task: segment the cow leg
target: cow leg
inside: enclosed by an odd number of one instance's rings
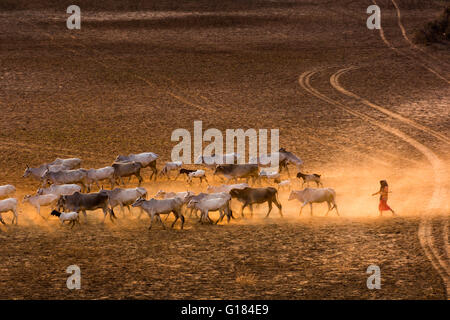
[[[209,215],[209,211],[207,211],[206,217],[208,222],[212,224],[214,222],[210,219]]]
[[[88,190],[88,186],[83,182],[80,182],[80,183],[82,186],[82,190],[86,191],[87,190]],[[90,191],[91,190],[88,191],[89,193]]]
[[[251,212],[251,216],[253,219],[253,205],[251,204],[249,204],[250,212]]]
[[[327,201],[328,210],[327,211],[325,215],[326,216],[328,216],[328,214],[331,209],[331,207],[330,202]]]
[[[40,210],[40,205],[37,205],[36,208],[36,210],[39,216],[44,220],[47,220],[41,215]]]
[[[166,230],[166,228],[159,214],[158,213],[157,218],[160,222],[162,225],[164,230]]]
[[[150,221],[151,219],[150,224],[150,225],[148,229],[149,230],[151,230],[154,218],[154,217],[153,213],[150,217]]]
[[[157,177],[158,169],[157,171],[156,162],[153,168],[153,166],[151,167],[155,181],[156,181]]]
[[[337,203],[333,203],[335,209],[338,216],[340,216],[339,211],[338,213],[338,208],[336,204]]]
[[[182,223],[181,224],[181,229],[183,229],[185,220],[184,216],[181,212],[180,214],[180,218]]]
[[[245,202],[241,209],[241,215],[244,219],[244,209],[248,204],[249,203]]]
[[[270,213],[272,209],[272,200],[270,200],[268,201],[268,205],[269,209],[268,212],[266,216],[266,218],[268,218]]]
[[[85,218],[85,222],[87,222],[87,214],[85,210],[82,210],[83,214]]]
[[[285,168],[287,172],[288,178],[290,178],[290,173],[287,162],[284,167]]]
[[[203,221],[204,215],[204,211],[200,211],[200,214],[199,223],[202,223]]]
[[[167,220],[170,215],[170,214],[171,213],[167,214],[164,220],[164,221],[168,221]]]
[[[282,210],[282,206],[280,202],[277,202],[279,201],[275,198],[277,197],[274,197],[273,201],[278,208],[279,210],[280,216],[283,217]]]
[[[103,223],[104,223],[107,215],[107,210],[106,212],[105,208],[102,208],[102,210],[104,214],[104,218],[102,222]]]
[[[304,204],[301,206],[299,215],[301,216],[303,208],[308,204],[308,202],[304,202],[306,203],[302,203]]]
[[[138,181],[138,186],[140,186],[143,181],[143,179],[139,173],[138,172],[135,176],[137,177]]]
[[[311,211],[310,212],[311,216],[313,216],[313,208],[312,203],[309,203]]]
[[[218,222],[222,221],[223,217],[224,217],[225,213],[223,209],[222,209],[219,211],[220,213],[219,219],[214,223],[217,224],[218,224]]]
[[[120,205],[120,210],[122,214],[122,217],[125,218],[124,207],[122,203],[118,204]]]
[[[175,217],[175,219],[172,224],[171,227],[172,228],[173,228],[175,224],[179,217],[179,213],[175,210],[172,211]]]

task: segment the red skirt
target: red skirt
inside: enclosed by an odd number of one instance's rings
[[[391,210],[391,209],[387,203],[387,200],[380,200],[379,205],[379,211],[384,211]]]

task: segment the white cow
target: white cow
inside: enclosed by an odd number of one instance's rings
[[[41,206],[50,206],[52,210],[57,207],[56,206],[60,196],[53,194],[49,194],[45,195],[35,195],[33,196],[29,195],[25,195],[22,202],[23,203],[27,202],[35,208],[38,215],[45,219],[40,213],[40,210]]]
[[[280,181],[280,173],[275,171],[266,171],[262,170],[259,174],[259,177],[262,178],[269,180],[274,180],[276,183]]]
[[[67,170],[71,170],[77,168],[79,168],[81,165],[82,160],[78,158],[69,158],[65,159],[57,158],[51,163],[48,164],[51,165],[61,165],[67,168]]]
[[[0,222],[4,224],[6,224],[4,221],[2,217],[2,213],[5,213],[10,211],[14,214],[12,221],[13,225],[18,223],[17,204],[18,204],[16,199],[14,198],[9,198],[4,200],[0,200]]]
[[[188,174],[188,183],[191,183],[193,178],[200,179],[200,185],[204,180],[208,183],[207,179],[206,178],[206,174],[204,170],[197,170]]]
[[[46,188],[42,188],[38,189],[37,194],[40,195],[44,195],[53,194],[58,196],[67,195],[71,195],[75,193],[76,192],[80,192],[81,194],[81,188],[79,185],[73,184],[65,184],[61,185],[51,185],[50,187]]]
[[[125,206],[127,207],[130,214],[131,214],[131,210],[130,205],[132,205],[137,199],[142,198],[146,199],[147,195],[147,190],[141,186],[136,188],[129,188],[125,189],[121,188],[116,188],[112,190],[101,190],[101,192],[105,192],[108,194],[110,207],[113,209],[117,206],[120,206],[123,218],[125,216],[124,207]],[[142,209],[141,212],[142,214]]]
[[[95,183],[100,190],[99,180],[100,181],[108,180],[110,182],[111,188],[113,188],[115,183],[114,179],[114,175],[115,169],[111,166],[107,166],[107,167],[96,169],[91,169],[87,170],[87,174],[86,181],[88,185],[88,190],[86,191],[90,192],[93,183]]]
[[[64,170],[69,170],[69,167],[67,167],[63,165],[54,165],[44,164],[42,165],[34,168],[27,165],[26,164],[26,169],[23,175],[23,178],[26,178],[30,176],[36,180],[40,181],[42,177],[47,171],[50,172],[58,172]]]
[[[161,176],[166,175],[169,180],[170,178],[170,171],[177,170],[179,170],[182,166],[183,165],[182,161],[177,161],[173,162],[167,162],[163,168],[160,173]]]
[[[4,198],[9,196],[15,193],[16,189],[13,185],[2,185],[4,186],[0,186],[0,198]]]
[[[47,183],[59,185],[64,184],[71,184],[80,183],[85,190],[87,187],[86,183],[87,175],[87,170],[83,169],[77,169],[75,170],[64,170],[57,172],[51,172],[48,170],[44,173],[41,179],[43,181],[42,186],[43,188]]]
[[[181,211],[182,202],[180,198],[175,198],[159,200],[153,198],[148,201],[142,198],[140,198],[131,206],[136,207],[141,207],[145,211],[146,211],[151,220],[149,231],[152,227],[153,221],[155,217],[160,221],[164,229],[165,229],[164,223],[162,221],[160,215],[163,214],[169,214],[172,212],[176,218],[173,223],[171,227],[173,228],[176,222],[180,217],[181,221],[181,229],[183,229],[185,219]]]
[[[331,211],[334,207],[338,216],[339,214],[337,206],[335,201],[336,193],[334,189],[330,188],[319,188],[315,189],[311,188],[306,188],[299,191],[292,191],[290,195],[288,201],[296,199],[303,203],[300,209],[300,216],[305,205],[309,204],[311,209],[311,216],[313,215],[312,206],[313,203],[318,203],[327,202],[328,208],[326,215],[327,216],[330,210]]]
[[[194,199],[190,200],[187,207],[199,210],[201,211],[200,223],[205,219],[210,222],[212,221],[209,217],[209,211],[220,211],[220,218],[214,223],[216,224],[223,219],[224,215],[226,214],[228,218],[228,223],[232,216],[232,212],[230,208],[231,195],[227,194],[216,198],[212,198]]]

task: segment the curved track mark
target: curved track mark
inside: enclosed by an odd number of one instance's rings
[[[436,57],[435,57],[413,43],[409,38],[406,33],[406,31],[402,23],[401,18],[401,12],[399,7],[395,0],[391,0],[391,1],[394,6],[396,10],[397,16],[397,23],[401,31],[403,37],[410,46],[415,49],[423,53],[423,54],[436,61],[448,65],[445,62]]]
[[[427,133],[448,144],[450,144],[450,139],[444,135],[440,133],[426,127],[420,124],[397,113],[391,111],[385,108],[375,104],[359,96],[352,92],[348,91],[341,86],[339,82],[339,79],[341,75],[351,70],[356,69],[355,67],[351,67],[340,70],[331,76],[330,81],[331,84],[335,89],[343,94],[361,101],[364,104],[396,119],[417,129]]]
[[[391,44],[386,38],[382,26],[379,30],[380,32],[380,36],[385,44],[391,49],[400,55],[407,58],[412,59],[414,58],[402,52]],[[450,81],[448,80],[436,71],[435,70],[416,60],[413,61],[417,63],[441,79],[449,84],[450,84]],[[373,3],[377,5],[376,1],[374,0],[373,1]]]
[[[320,99],[338,107],[343,110],[369,123],[378,127],[387,132],[391,133],[412,146],[422,153],[429,160],[434,172],[435,188],[427,209],[438,209],[444,199],[442,195],[445,194],[443,176],[441,173],[446,171],[442,162],[429,148],[399,130],[389,126],[371,117],[352,109],[345,105],[321,93],[310,85],[310,78],[318,71],[307,71],[300,75],[299,80],[300,86],[313,95]],[[419,240],[424,250],[426,255],[443,280],[447,291],[447,297],[449,297],[450,282],[449,273],[446,261],[442,260],[433,245],[431,238],[431,226],[430,219],[427,215],[419,226]]]

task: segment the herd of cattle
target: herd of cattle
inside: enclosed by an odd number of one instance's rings
[[[268,204],[267,218],[274,203],[282,217],[282,206],[278,198],[278,191],[282,188],[291,188],[291,179],[281,180],[282,171],[286,171],[289,177],[289,163],[299,169],[304,164],[296,155],[281,148],[278,153],[279,162],[278,171],[265,171],[267,166],[260,158],[250,164],[237,164],[238,154],[228,154],[221,156],[212,156],[212,160],[202,156],[198,162],[204,169],[191,170],[183,167],[182,162],[167,162],[158,174],[156,162],[158,158],[157,154],[150,152],[117,157],[111,166],[98,169],[81,169],[81,158],[60,159],[34,168],[27,166],[23,176],[33,178],[39,182],[40,186],[35,195],[25,195],[22,202],[27,202],[35,208],[38,215],[45,219],[41,214],[41,207],[49,205],[52,209],[50,216],[57,216],[63,225],[67,220],[72,226],[78,223],[80,211],[87,218],[86,211],[102,209],[104,222],[108,213],[112,222],[117,218],[113,210],[119,206],[123,216],[125,206],[131,213],[131,207],[140,207],[139,219],[143,212],[147,213],[151,220],[150,229],[155,219],[165,228],[160,216],[172,213],[175,217],[171,227],[180,219],[182,229],[185,221],[184,215],[189,213],[190,217],[200,214],[200,222],[212,222],[208,213],[217,210],[220,214],[216,224],[226,216],[228,221],[234,217],[230,205],[232,198],[242,203],[241,216],[248,206],[253,217],[253,205],[264,203]],[[290,191],[289,200],[298,200],[303,203],[300,209],[300,215],[303,207],[309,204],[312,212],[312,204],[324,202],[328,204],[328,212],[334,209],[339,216],[335,200],[336,194],[332,188],[321,188],[321,176],[317,174],[305,174],[298,172],[296,177],[308,186],[302,190]],[[161,190],[148,201],[147,190],[140,186],[144,179],[140,173],[144,167],[151,170],[150,180],[157,180],[157,177],[177,180],[180,175],[185,175],[189,185],[198,179],[201,186],[204,181],[209,185],[205,193],[196,194],[190,191],[180,192],[166,192]],[[0,222],[5,224],[1,213],[13,212],[12,224],[18,224],[18,200],[10,197],[17,191],[13,185],[0,186],[0,199],[7,198],[0,201]],[[219,186],[210,186],[206,176],[206,168],[213,170],[213,177],[219,176],[227,181]],[[139,185],[135,188],[120,188],[115,185],[125,185],[124,178],[129,178],[128,184],[133,176],[137,178]],[[106,190],[101,184],[105,182],[110,183],[110,190]],[[318,188],[308,188],[310,182],[315,182]],[[90,192],[94,185],[98,188],[98,192]],[[250,187],[250,182],[254,185],[259,183],[262,187]],[[263,187],[261,182],[268,182],[271,186]],[[238,179],[244,179],[245,182],[238,183]],[[175,176],[171,175],[174,170]]]

